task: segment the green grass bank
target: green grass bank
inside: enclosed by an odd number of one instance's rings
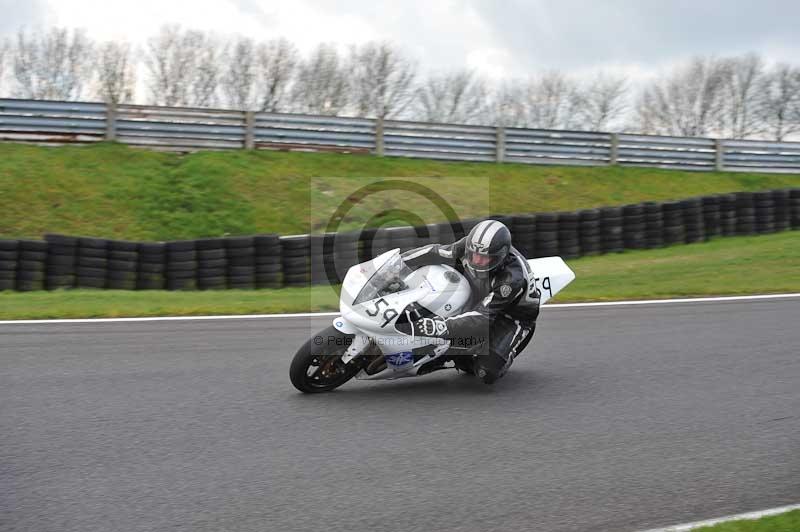
[[[502,214],[566,210],[643,201],[676,199],[705,194],[800,186],[799,175],[689,172],[643,168],[534,166],[517,164],[461,163],[358,155],[256,151],[201,152],[185,155],[156,152],[109,143],[86,146],[45,147],[0,142],[0,238],[40,238],[44,232],[139,240],[163,240],[271,232],[295,234],[324,229],[334,209],[371,178],[402,178],[421,184],[441,195],[461,217],[478,217],[493,213]],[[444,221],[438,208],[413,193],[394,192],[377,194],[365,205],[355,205],[343,222],[342,229],[361,227],[377,212],[385,212],[371,221],[380,226],[392,217],[391,210],[400,207],[410,209],[427,223]]]

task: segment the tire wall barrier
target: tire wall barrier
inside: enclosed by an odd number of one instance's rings
[[[79,288],[135,290],[161,289],[174,290],[245,289],[272,288],[341,282],[349,267],[393,248],[405,250],[432,243],[449,243],[463,236],[481,220],[469,219],[457,224],[442,223],[418,227],[396,227],[318,235],[281,236],[274,234],[160,242],[138,242],[47,234],[43,240],[0,240],[0,290],[28,291]],[[559,255],[567,259],[634,249],[652,249],[678,244],[700,242],[724,236],[765,234],[800,228],[800,188],[767,191],[731,193],[658,203],[650,202],[621,206],[586,209],[573,212],[541,213],[490,217],[504,222],[511,229],[514,246],[529,258]]]

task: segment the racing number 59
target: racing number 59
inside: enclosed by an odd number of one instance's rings
[[[382,316],[384,321],[380,327],[383,328],[395,318],[398,316],[398,312],[394,309],[390,307],[388,302],[384,298],[380,298],[375,302],[374,307],[374,312],[367,308],[365,311],[369,316],[374,317],[380,313],[381,309],[381,303],[387,307]]]

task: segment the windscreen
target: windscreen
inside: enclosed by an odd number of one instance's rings
[[[408,288],[404,280],[413,272],[404,262],[400,253],[395,253],[379,268],[375,272],[358,294],[353,303],[355,305],[389,294],[398,292]]]

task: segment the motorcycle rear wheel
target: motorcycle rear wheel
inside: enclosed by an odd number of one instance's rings
[[[345,364],[340,360],[348,346],[348,336],[352,341],[352,335],[346,335],[331,326],[313,336],[297,351],[290,366],[290,379],[295,388],[304,393],[318,393],[330,391],[342,385],[356,375],[361,368],[359,364],[352,362]]]

